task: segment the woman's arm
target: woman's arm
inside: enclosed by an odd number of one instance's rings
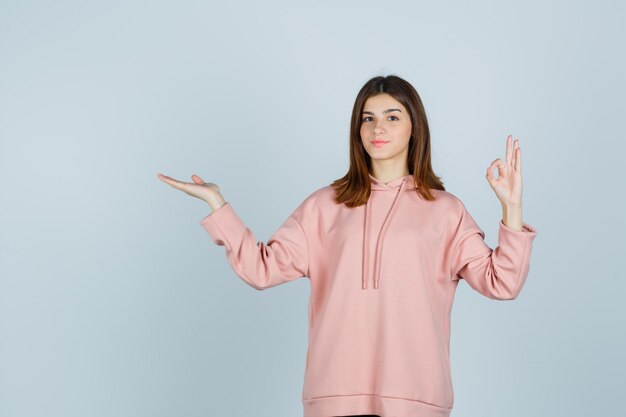
[[[230,203],[225,201],[217,184],[204,182],[197,174],[192,176],[193,183],[180,181],[158,173],[158,178],[171,186],[208,203],[213,210],[199,222],[217,245],[225,247],[227,260],[237,275],[253,288],[261,290],[308,275],[309,255],[307,238],[301,223],[301,215],[302,204],[287,218],[267,243],[257,240],[251,231],[238,216]]]
[[[503,214],[499,225],[498,246],[492,250],[484,241],[485,235],[463,205],[455,230],[455,236],[452,244],[451,271],[453,279],[464,278],[471,287],[489,298],[505,300],[515,299],[521,290],[529,273],[532,244],[536,236],[536,229],[528,224],[522,222],[522,201],[521,150],[517,139],[512,144],[512,136],[508,135],[506,146],[506,162],[499,158],[493,161],[487,170],[486,177],[502,206]],[[494,165],[498,170],[498,179],[494,177],[492,171]]]
[[[465,279],[472,288],[491,299],[502,300],[513,300],[519,295],[528,275],[532,250],[532,245],[537,233],[536,229],[527,223],[522,223],[520,230],[514,229],[505,224],[504,219],[499,222],[498,245],[495,249],[490,248],[484,241],[485,234],[476,223],[470,214],[461,202],[462,212],[455,228],[454,237],[451,246],[451,260],[450,271],[452,280]]]
[[[211,237],[215,244],[225,247],[227,260],[234,271],[240,278],[255,289],[262,290],[303,277],[308,276],[309,255],[307,238],[299,219],[300,213],[300,207],[289,216],[267,242],[257,241],[251,230],[243,223],[234,210],[230,202],[227,202],[199,221],[201,225]]]
[[[503,213],[502,218],[503,223],[510,228],[518,231],[522,231],[522,224],[523,226],[522,217],[522,209],[521,205],[504,205],[503,203],[502,208]]]

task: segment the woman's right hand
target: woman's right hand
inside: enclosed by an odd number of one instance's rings
[[[220,192],[218,184],[212,183],[206,183],[198,176],[194,174],[192,177],[193,183],[189,183],[176,180],[172,178],[159,173],[157,177],[174,188],[178,189],[190,195],[198,198],[206,202],[214,209],[218,208],[226,202]]]

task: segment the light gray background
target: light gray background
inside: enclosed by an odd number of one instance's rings
[[[261,292],[249,287],[228,267],[223,248],[216,246],[198,224],[211,207],[157,180],[157,171],[188,182],[192,173],[217,184],[258,240],[266,240],[307,195],[346,173],[349,117],[358,90],[371,76],[397,74],[415,85],[424,102],[430,122],[435,170],[449,190],[463,201],[495,247],[501,208],[484,175],[488,164],[504,154],[507,133],[520,139],[523,157],[524,220],[538,229],[528,280],[518,300],[498,302],[485,298],[461,281],[453,307],[451,354],[456,417],[579,416],[619,414],[625,381],[624,238],[624,29],[625,7],[618,2],[475,1],[470,3],[432,2],[159,2],[1,1],[0,7],[0,416],[301,416],[301,395],[307,344],[307,308],[310,286],[305,278]]]

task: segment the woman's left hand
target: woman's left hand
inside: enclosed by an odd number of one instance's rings
[[[522,194],[521,159],[521,150],[519,146],[519,140],[517,139],[512,144],[512,135],[507,136],[506,151],[506,163],[499,158],[493,161],[487,170],[486,177],[490,185],[496,194],[503,206],[521,206]],[[498,178],[494,178],[493,167],[497,167],[498,173]]]

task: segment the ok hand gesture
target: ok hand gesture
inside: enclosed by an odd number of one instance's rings
[[[521,206],[522,201],[521,150],[519,146],[519,139],[515,139],[513,147],[512,140],[512,135],[507,136],[506,151],[506,163],[499,158],[493,161],[487,169],[486,178],[502,205],[510,207],[515,206]],[[493,174],[493,166],[497,167],[498,173],[498,178],[496,179]]]

